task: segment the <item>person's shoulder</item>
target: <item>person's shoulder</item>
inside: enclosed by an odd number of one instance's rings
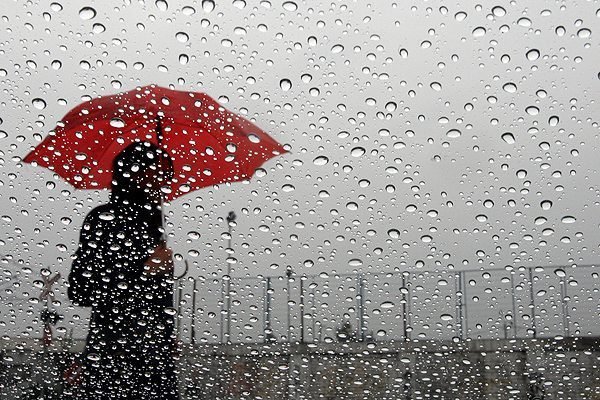
[[[102,204],[97,206],[90,211],[89,211],[84,220],[84,225],[90,225],[95,226],[102,223],[102,221],[106,220],[110,220],[114,212],[114,207],[110,204]]]

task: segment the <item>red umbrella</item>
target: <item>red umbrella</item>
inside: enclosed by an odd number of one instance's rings
[[[172,90],[154,85],[149,85],[126,92],[97,98],[83,103],[69,111],[44,140],[24,158],[24,162],[33,163],[49,168],[77,188],[90,189],[111,188],[112,162],[116,155],[131,143],[138,140],[152,142],[164,148],[173,160],[175,175],[169,191],[165,196],[167,200],[172,200],[193,190],[220,183],[238,181],[250,178],[264,162],[287,151],[264,131],[246,119],[227,110],[205,93]]]

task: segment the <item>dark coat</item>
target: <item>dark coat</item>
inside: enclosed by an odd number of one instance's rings
[[[87,374],[84,378],[89,390],[93,389],[98,393],[98,398],[111,398],[119,392],[118,398],[153,398],[150,393],[158,393],[156,398],[176,398],[167,396],[166,390],[175,391],[174,361],[172,355],[174,340],[173,280],[169,277],[145,275],[143,265],[161,239],[162,220],[159,208],[151,207],[142,195],[113,188],[111,201],[92,210],[85,219],[69,277],[68,297],[76,306],[91,307],[90,327],[85,348]],[[145,385],[146,391],[131,392],[128,396],[123,393],[137,385]],[[123,382],[118,379],[118,374],[124,374]],[[115,365],[117,359],[121,366]]]

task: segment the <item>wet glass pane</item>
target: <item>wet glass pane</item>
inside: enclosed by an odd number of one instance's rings
[[[594,399],[599,390],[600,326],[597,139],[600,74],[597,46],[600,6],[595,2],[502,1],[494,2],[202,0],[4,1],[0,17],[0,399]]]

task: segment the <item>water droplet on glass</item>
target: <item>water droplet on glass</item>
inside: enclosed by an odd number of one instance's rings
[[[457,129],[452,129],[448,131],[447,130],[446,136],[450,138],[457,138],[461,136],[461,131]]]
[[[84,7],[80,9],[79,13],[79,17],[83,20],[88,20],[93,19],[96,15],[96,11],[94,8],[90,7]]]
[[[394,303],[389,301],[386,301],[382,303],[381,302],[380,307],[383,309],[387,309],[394,308]]]
[[[214,0],[202,0],[202,9],[207,13],[209,13],[213,11],[215,7],[215,3]]]
[[[548,200],[545,200],[541,202],[541,208],[545,211],[549,210],[551,209],[553,204],[552,201]]]
[[[506,11],[503,7],[499,6],[494,6],[496,7],[493,7],[491,11],[492,11],[493,15],[497,17],[502,17],[506,15]]]
[[[527,51],[526,56],[528,60],[533,61],[537,60],[540,56],[540,54],[539,50],[535,49],[530,49],[532,50]]]
[[[565,270],[559,268],[555,270],[554,271],[555,275],[556,275],[561,278],[566,276],[566,274]]]
[[[482,37],[486,34],[486,29],[483,27],[476,27],[472,32],[473,37],[477,38]]]
[[[515,138],[513,134],[509,132],[505,132],[507,133],[502,134],[501,138],[508,144],[515,144]]]
[[[395,229],[391,229],[386,233],[393,239],[398,239],[400,238],[400,234],[399,230]]]
[[[184,43],[188,41],[189,40],[189,36],[187,33],[183,32],[177,32],[176,34],[176,38],[180,43]]]
[[[353,267],[357,267],[363,265],[363,264],[362,260],[358,259],[351,259],[350,261],[349,259],[348,265]]]
[[[529,27],[533,24],[532,23],[530,19],[526,17],[522,17],[517,20],[517,24],[520,26],[525,27]]]
[[[115,215],[109,212],[104,212],[98,215],[101,220],[109,221],[113,220],[115,217]]]
[[[45,100],[44,100],[40,98],[35,98],[32,100],[32,104],[36,109],[41,110],[45,109],[47,104],[46,104]]]
[[[122,128],[125,127],[125,121],[119,118],[112,118],[109,123],[112,127],[118,128]]]
[[[584,38],[582,39],[589,38],[591,35],[591,30],[586,28],[582,28],[577,32],[577,36],[580,38]]]
[[[539,108],[535,106],[527,106],[525,112],[526,110],[527,114],[534,116],[539,114]]]
[[[459,22],[460,22],[464,21],[467,17],[468,16],[466,12],[460,11],[454,15],[454,18]]]
[[[509,93],[514,93],[517,91],[517,87],[515,83],[510,82],[503,85],[503,90],[504,90]]]
[[[548,124],[552,127],[554,127],[558,125],[559,121],[559,117],[557,116],[551,116],[548,121]]]
[[[337,54],[343,51],[344,50],[344,46],[339,44],[335,44],[337,45],[332,46],[331,51],[333,54]]]
[[[516,176],[521,179],[524,179],[527,175],[527,171],[523,169],[521,169],[516,172]]]
[[[440,317],[441,320],[444,321],[449,321],[453,319],[453,316],[449,314],[442,314]]]
[[[354,157],[359,157],[363,156],[366,152],[366,150],[362,147],[356,147],[351,150],[351,155]]]
[[[289,1],[285,1],[282,5],[283,8],[287,11],[296,11],[298,8],[297,4],[295,2]]]
[[[562,223],[569,224],[576,222],[576,218],[572,216],[563,216],[561,220]]]
[[[325,156],[319,156],[315,158],[314,157],[313,164],[319,166],[326,165],[329,161],[329,159]]]
[[[187,16],[191,16],[192,15],[196,12],[194,8],[190,6],[186,6],[182,8],[182,13]]]
[[[281,79],[280,82],[280,88],[284,91],[289,91],[292,87],[292,82],[288,79]]]
[[[94,23],[92,27],[92,32],[96,34],[98,34],[102,33],[106,31],[106,28],[103,24],[99,23]]]

